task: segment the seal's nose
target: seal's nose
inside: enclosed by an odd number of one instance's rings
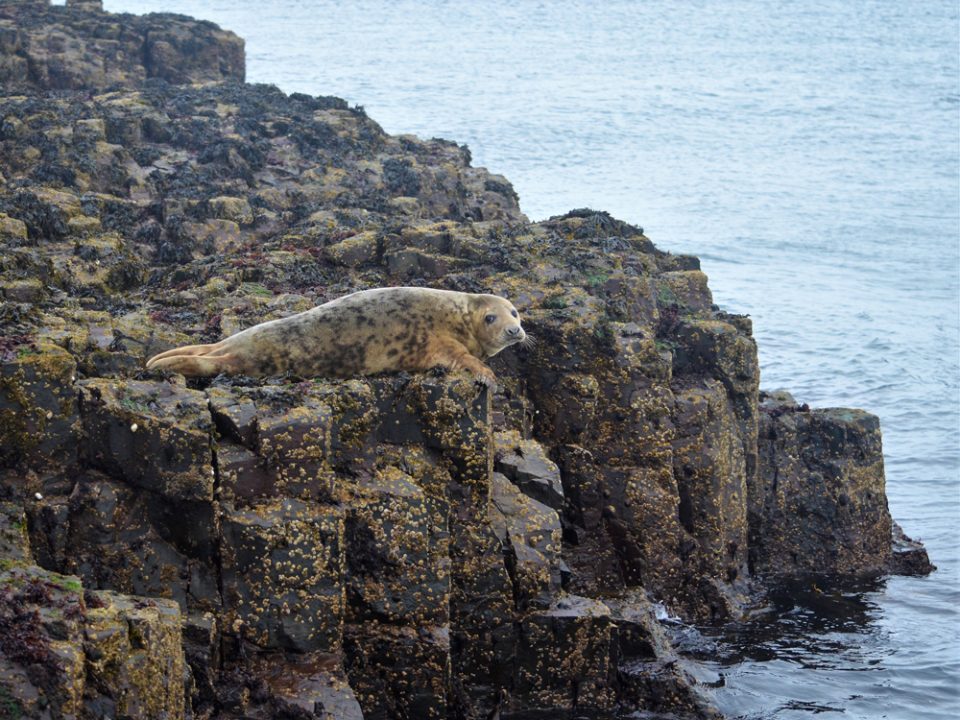
[[[510,336],[514,337],[518,336],[521,332],[521,328],[518,326],[516,327],[512,327],[507,329],[507,332]]]

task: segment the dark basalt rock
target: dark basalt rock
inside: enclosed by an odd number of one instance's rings
[[[65,6],[54,6],[44,1],[8,0],[0,4],[0,49],[3,53],[0,63],[0,82],[8,91],[83,90],[141,86],[146,78],[159,78],[171,83],[184,84],[245,79],[244,40],[212,24],[173,14],[154,14],[143,16],[115,16],[102,12],[102,2],[77,0],[68,1]]]
[[[113,16],[91,1],[56,7],[37,1],[0,4],[0,500],[0,639],[0,665],[0,696],[28,716],[211,718],[588,718],[716,716],[655,618],[651,598],[689,622],[735,619],[769,575],[923,573],[933,570],[921,545],[904,537],[887,512],[878,419],[856,410],[811,410],[783,394],[762,395],[750,319],[717,311],[697,258],[660,252],[640,229],[588,208],[531,225],[507,179],[470,166],[469,150],[448,141],[395,138],[342,100],[243,84],[242,41],[217,27],[178,16]],[[496,395],[446,372],[351,379],[235,377],[184,381],[143,371],[145,358],[174,346],[210,341],[357,290],[401,283],[511,297],[537,345],[505,351],[491,361],[501,383]]]

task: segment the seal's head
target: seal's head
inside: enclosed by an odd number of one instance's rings
[[[521,342],[527,337],[522,327],[517,310],[510,302],[498,296],[485,294],[476,296],[473,312],[474,335],[488,358],[495,355],[508,346]]]

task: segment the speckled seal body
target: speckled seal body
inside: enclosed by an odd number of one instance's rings
[[[402,287],[367,290],[347,295],[296,315],[259,324],[214,344],[180,347],[154,356],[147,363],[147,368],[168,370],[191,376],[207,376],[221,373],[265,376],[288,373],[303,377],[347,377],[397,371],[424,371],[438,366],[472,373],[477,379],[491,385],[495,374],[481,361],[526,338],[514,305],[499,296],[422,288]]]

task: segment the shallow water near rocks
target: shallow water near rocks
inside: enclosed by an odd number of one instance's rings
[[[717,655],[702,668],[721,709],[731,717],[783,720],[825,714],[848,718],[952,718],[960,714],[960,558],[957,553],[960,518],[960,216],[958,8],[951,0],[925,2],[814,0],[792,3],[771,0],[608,2],[334,2],[327,0],[105,0],[109,11],[174,11],[212,20],[247,39],[248,81],[274,83],[284,90],[343,97],[364,107],[389,132],[444,137],[470,145],[475,162],[510,178],[532,220],[588,205],[642,226],[661,249],[699,255],[718,305],[753,316],[765,389],[789,388],[801,403],[863,407],[882,418],[890,509],[909,535],[923,539],[939,571],[926,578],[899,577],[830,587],[794,583],[773,593],[768,613],[745,625],[710,631]]]

